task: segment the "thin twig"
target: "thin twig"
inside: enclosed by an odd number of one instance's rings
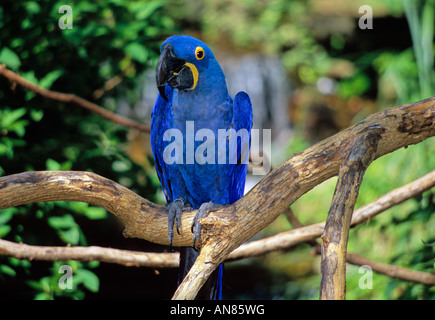
[[[427,272],[411,270],[388,264],[381,263],[364,257],[357,254],[348,252],[346,256],[346,261],[351,264],[361,266],[368,266],[375,272],[397,279],[419,283],[430,286],[435,286],[435,274],[427,273]],[[303,226],[294,214],[292,210],[288,208],[285,213],[295,228],[301,228]],[[320,255],[321,253],[321,245],[315,240],[307,241],[313,248],[314,253]],[[395,192],[391,192],[388,194],[391,198],[389,202],[392,203],[396,193]],[[358,214],[358,210],[354,213],[356,218],[364,215]],[[417,180],[411,184],[418,186]],[[368,206],[377,206],[373,203]],[[434,179],[433,183],[435,186],[435,177]],[[399,190],[397,189],[393,191]]]
[[[124,117],[109,111],[91,102],[73,94],[69,94],[48,90],[30,82],[17,74],[6,68],[6,65],[0,65],[0,74],[14,83],[43,97],[60,102],[71,103],[80,106],[108,120],[123,126],[136,129],[143,132],[150,132],[149,126]]]
[[[127,266],[144,266],[149,267],[172,268],[178,267],[179,261],[178,254],[168,253],[149,253],[100,247],[96,246],[82,247],[63,247],[41,246],[35,246],[11,242],[6,240],[0,239],[0,254],[11,256],[20,259],[48,261],[66,261],[70,260],[85,261],[99,261],[109,263],[114,263]]]
[[[426,272],[411,270],[403,268],[388,264],[377,262],[366,258],[354,253],[349,252],[347,255],[347,262],[355,265],[364,266],[369,266],[374,271],[380,274],[383,274],[390,277],[422,284],[430,286],[435,286],[435,274],[431,274]]]

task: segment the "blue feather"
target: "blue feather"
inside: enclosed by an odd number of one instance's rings
[[[152,113],[151,132],[151,144],[156,166],[157,173],[168,203],[180,197],[197,210],[202,204],[210,201],[216,204],[232,204],[243,196],[247,171],[247,158],[242,159],[242,150],[249,148],[252,123],[252,108],[249,96],[243,92],[238,93],[233,100],[228,93],[224,74],[211,50],[201,41],[189,36],[174,36],[169,38],[162,44],[162,49],[167,43],[171,45],[176,56],[195,66],[199,75],[196,87],[192,90],[179,90],[166,84],[165,91],[168,102],[159,94]],[[219,144],[215,142],[215,159],[214,164],[207,163],[201,164],[196,161],[192,164],[186,164],[187,140],[187,131],[186,122],[191,122],[194,126],[194,136],[201,129],[211,130],[217,139],[219,135],[219,130],[228,130],[233,129],[237,132],[244,129],[247,134],[238,136],[233,134],[229,136],[225,143],[225,150],[218,150]],[[172,141],[164,141],[163,136],[168,129],[178,129],[183,135],[183,164],[167,164],[164,160],[164,151]],[[223,266],[221,265],[215,272],[212,298],[222,298],[222,284]],[[195,249],[191,248],[181,254],[190,256],[181,259],[188,266],[181,266],[182,278],[188,271],[198,253]],[[195,56],[195,50],[198,46],[204,49],[204,59],[198,60]],[[219,152],[225,152],[225,163],[220,163]],[[193,141],[194,151],[205,141]]]

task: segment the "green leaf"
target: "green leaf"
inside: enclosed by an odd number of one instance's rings
[[[145,63],[147,61],[148,57],[148,50],[142,45],[136,42],[135,42],[128,44],[125,48],[125,52],[130,55],[133,59],[141,63]]]
[[[42,119],[44,115],[44,111],[42,110],[38,110],[32,109],[30,112],[30,116],[35,122],[39,122],[41,119],[42,121]]]
[[[141,8],[137,11],[136,15],[136,19],[140,21],[146,20],[147,19],[157,10],[163,6],[163,2],[161,1],[151,1],[153,2],[146,3],[146,5],[141,4]]]
[[[90,260],[87,264],[89,268],[96,268],[100,266],[100,262],[95,260],[91,261]]]
[[[9,225],[0,225],[0,238],[2,238],[8,234],[10,232],[11,228]]]
[[[69,244],[76,245],[79,243],[81,236],[81,232],[80,228],[76,223],[70,214],[60,217],[49,217],[47,221],[50,226],[56,230],[59,236],[64,242]],[[82,242],[85,242],[84,237]]]
[[[57,171],[61,170],[61,164],[54,160],[50,158],[49,157],[46,161],[46,166],[47,170],[52,171]]]
[[[2,273],[12,277],[15,277],[16,273],[15,270],[10,267],[6,265],[0,265],[0,273]]]
[[[27,126],[28,122],[27,120],[22,120],[18,121],[9,126],[9,131],[11,131],[15,133],[21,138],[25,135],[25,127]]]
[[[31,262],[28,260],[21,260],[16,258],[10,257],[9,259],[10,263],[13,267],[17,267],[26,269],[30,267],[31,267]]]
[[[97,207],[88,207],[85,212],[86,217],[87,217],[92,220],[96,220],[103,219],[107,217],[107,212],[103,208]]]
[[[43,292],[36,294],[34,298],[34,300],[53,300],[53,298],[50,294]]]
[[[11,130],[11,127],[15,122],[26,114],[26,109],[24,108],[18,108],[20,109],[11,110],[7,109],[2,112],[0,112],[0,126],[5,129],[10,130]]]
[[[131,163],[126,162],[126,161],[117,160],[112,163],[112,169],[116,172],[124,172],[128,171],[131,167]]]
[[[0,141],[0,156],[3,155],[7,156],[8,158],[12,158],[13,156],[12,144],[10,139],[4,138]]]
[[[27,71],[29,72],[25,72],[21,73],[21,76],[25,79],[33,83],[34,84],[38,84],[39,82],[35,75],[34,71]]]
[[[78,227],[74,227],[64,231],[62,230],[58,231],[59,235],[64,242],[72,245],[76,245],[79,243],[80,235],[80,231]]]
[[[30,1],[26,3],[25,4],[26,10],[28,14],[36,14],[40,13],[41,9],[39,5],[36,1]]]
[[[71,202],[73,203],[68,202],[64,202],[65,206],[65,208],[69,208],[74,211],[78,213],[85,214],[85,213],[89,206],[89,204],[82,202]]]
[[[25,79],[29,81],[34,84],[39,84],[39,82],[34,73],[34,71],[27,71],[29,72],[25,72],[21,73],[21,76]],[[25,97],[27,101],[28,100],[29,100],[36,96],[36,93],[30,91],[26,91]]]
[[[48,224],[55,229],[68,229],[76,226],[76,223],[74,219],[71,215],[68,214],[60,217],[54,216],[48,218]]]
[[[21,62],[17,54],[10,49],[6,47],[4,47],[0,52],[0,63],[6,64],[8,68],[12,69],[16,69],[20,68]]]
[[[90,271],[86,269],[78,269],[74,277],[74,280],[78,281],[84,285],[87,289],[93,292],[98,292],[99,290],[99,279],[97,275],[91,271]]]
[[[3,210],[1,211],[0,212],[0,225],[3,225],[9,222],[11,218],[12,218],[15,211],[13,210]]]
[[[27,284],[30,285],[28,286],[36,290],[41,291],[43,289],[42,284],[38,281],[33,280],[29,280],[28,282],[27,280]]]
[[[42,88],[49,89],[53,83],[55,81],[63,74],[63,70],[55,70],[45,75],[45,77],[40,80],[39,83],[39,84]]]

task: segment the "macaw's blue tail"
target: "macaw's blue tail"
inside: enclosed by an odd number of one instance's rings
[[[213,272],[207,281],[200,290],[196,298],[198,300],[222,300],[222,288],[223,268],[223,264],[220,264],[218,268]],[[199,250],[197,250],[191,247],[184,247],[180,249],[180,265],[178,275],[178,286],[187,274],[194,263],[199,254]]]

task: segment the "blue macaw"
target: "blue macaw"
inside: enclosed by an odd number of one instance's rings
[[[228,93],[224,74],[217,60],[207,45],[198,39],[184,35],[171,36],[163,42],[160,50],[161,54],[156,68],[156,80],[159,93],[152,112],[151,133],[151,142],[157,173],[167,201],[168,215],[168,239],[172,246],[174,223],[178,233],[183,210],[199,209],[192,225],[194,236],[193,247],[180,248],[180,265],[178,283],[182,281],[199,255],[199,251],[194,246],[200,234],[200,225],[197,220],[225,205],[232,204],[243,196],[247,170],[247,162],[252,122],[252,110],[250,98],[245,92],[239,92],[233,100]],[[221,264],[214,272],[198,294],[197,299],[222,299],[222,285],[223,265]],[[168,161],[167,149],[173,141],[167,137],[177,128],[183,137],[181,149],[174,150],[184,154],[174,156],[178,161]],[[197,153],[198,147],[206,141],[194,138],[200,129],[207,129],[208,136],[212,133],[216,139],[213,148]],[[225,137],[223,144],[218,144],[219,130],[230,133]],[[194,147],[195,154],[189,154],[188,142]],[[193,125],[193,134],[186,128],[188,123]]]

